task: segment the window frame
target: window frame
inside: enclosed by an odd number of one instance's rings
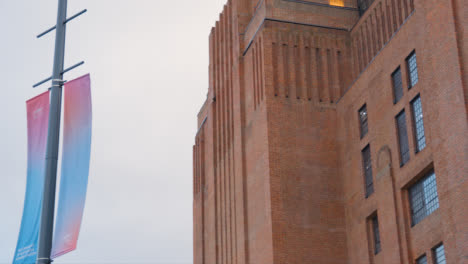
[[[414,87],[419,81],[419,74],[417,61],[416,52],[414,49],[405,59],[407,72],[408,90]],[[417,78],[416,83],[413,84],[412,77],[411,73],[412,73],[410,64],[410,60],[414,55],[416,65],[415,68]]]
[[[382,250],[381,238],[380,233],[380,227],[377,213],[376,213],[370,218],[371,226],[373,242],[374,255],[375,255],[379,254]]]
[[[357,0],[357,7],[359,14],[359,15],[361,18],[372,5],[375,0]],[[365,3],[367,6],[365,10],[361,9],[362,3]]]
[[[397,133],[398,147],[399,151],[400,163],[400,167],[402,167],[410,161],[410,149],[409,144],[408,131],[406,122],[407,122],[405,109],[402,109],[395,117],[395,121]],[[402,138],[402,130],[400,130],[400,126],[399,117],[404,114],[404,122],[400,123],[405,126],[404,127],[404,131],[406,135],[405,139]],[[403,152],[402,148],[403,144],[406,141],[407,152]],[[407,155],[407,159],[405,159],[405,155]]]
[[[367,108],[367,104],[365,103],[358,111],[359,126],[360,132],[360,139],[363,139],[369,132],[369,117]],[[366,116],[365,123],[361,117],[361,113],[364,109],[365,111]],[[365,132],[364,129],[364,123],[365,125]]]
[[[443,243],[441,242],[431,249],[432,254],[433,258],[433,263],[436,264],[446,264],[447,262],[445,251],[445,247]],[[443,263],[439,262],[439,260],[437,258],[437,250],[441,247],[442,247],[443,257],[444,257],[443,261],[444,261]]]
[[[422,100],[420,94],[418,93],[410,102],[411,113],[412,117],[412,125],[413,135],[414,141],[415,153],[419,153],[427,147],[427,141],[424,124],[424,117],[422,105]],[[418,130],[419,132],[417,125],[418,119],[416,115],[414,104],[418,99],[421,106],[421,117],[420,121],[422,126],[422,136],[418,135]],[[420,143],[420,139],[424,139],[424,144],[421,148]]]
[[[411,227],[413,227],[422,221],[433,213],[440,208],[440,204],[437,183],[437,176],[433,167],[431,166],[422,173],[421,172],[422,177],[420,177],[409,186],[406,188],[408,200],[410,217],[411,223]],[[428,197],[430,188],[434,188],[433,186],[429,186],[429,184],[425,184],[425,181],[431,177],[434,176],[435,196],[431,200],[427,201]],[[420,196],[421,201],[420,207],[416,208],[414,201],[418,199],[416,196]],[[421,211],[423,211],[423,215],[415,215]],[[433,208],[433,203],[437,204],[437,208]]]
[[[393,103],[396,104],[403,98],[404,94],[403,83],[403,79],[402,74],[401,67],[400,65],[392,72],[391,76],[392,86],[393,99]],[[395,80],[395,76],[398,72],[400,76],[399,75],[400,87],[401,94],[398,99],[397,97],[397,93],[396,88],[397,88]]]
[[[362,164],[364,180],[364,184],[365,198],[369,197],[375,192],[374,187],[373,181],[372,164],[372,160],[370,144],[367,144],[361,151]],[[368,152],[368,156],[369,158],[368,163],[367,165],[365,157],[366,158],[365,154],[367,150]]]
[[[427,264],[427,256],[428,255],[424,254],[422,255],[415,260],[416,264]],[[422,261],[424,257],[425,261],[424,263],[420,262],[421,261]]]

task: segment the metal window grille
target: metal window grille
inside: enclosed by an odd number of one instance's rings
[[[372,170],[370,147],[368,144],[362,151],[363,166],[364,170],[365,190],[366,198],[370,196],[374,191],[373,183]]]
[[[415,225],[421,221],[433,212],[439,208],[439,202],[438,198],[435,172],[432,170],[423,178],[410,187],[409,191],[411,210],[412,220],[412,224]]]
[[[410,158],[409,146],[408,141],[406,122],[405,110],[401,111],[396,117],[397,128],[398,132],[399,143],[400,155],[401,166],[402,166],[408,162]]]
[[[426,255],[424,255],[422,256],[416,260],[416,263],[419,264],[427,264],[427,259]]]
[[[378,219],[377,215],[372,218],[372,225],[374,241],[374,253],[377,254],[381,251],[381,244],[379,228]]]
[[[416,85],[419,79],[418,74],[417,64],[416,57],[416,53],[414,52],[412,52],[408,57],[406,60],[407,61],[407,65],[409,80],[409,88],[410,88]]]
[[[434,261],[435,264],[446,264],[446,259],[444,249],[444,245],[442,244],[433,249]]]
[[[371,5],[374,1],[375,0],[358,0],[358,7],[360,16],[362,16],[365,12]]]
[[[395,104],[402,98],[403,94],[402,76],[400,67],[398,67],[398,69],[393,72],[392,75],[393,88],[394,96],[394,104]]]
[[[364,105],[359,111],[360,129],[360,135],[362,139],[367,133],[368,131],[368,117],[366,105]]]
[[[423,116],[421,100],[419,94],[411,103],[413,115],[414,125],[415,137],[416,147],[416,151],[418,152],[422,150],[426,147],[426,143],[424,127]]]

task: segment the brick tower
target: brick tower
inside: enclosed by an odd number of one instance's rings
[[[194,149],[194,264],[304,264],[429,263],[437,264],[443,257],[449,263],[468,263],[468,201],[467,50],[468,6],[460,0],[229,0],[210,34],[209,88],[207,98],[198,115],[198,128]]]

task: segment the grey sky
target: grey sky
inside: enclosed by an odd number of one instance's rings
[[[87,202],[77,251],[59,258],[53,263],[192,263],[192,153],[193,137],[196,131],[196,114],[205,97],[208,84],[208,34],[224,4],[225,0],[187,0],[171,1],[149,0],[68,0],[68,14],[71,15],[85,8],[89,10],[87,14],[70,23],[67,29],[66,67],[82,60],[86,61],[85,65],[65,76],[68,81],[90,71],[93,91],[93,142]],[[26,175],[26,122],[25,101],[47,89],[47,85],[33,90],[30,85],[51,75],[54,33],[38,40],[34,36],[55,23],[57,0],[0,0],[0,76],[1,80],[0,127],[0,263],[11,263],[16,245],[24,199]]]

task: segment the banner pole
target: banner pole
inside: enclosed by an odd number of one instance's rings
[[[57,170],[59,144],[62,94],[64,58],[65,45],[66,25],[65,25],[67,9],[67,0],[58,0],[58,10],[56,28],[56,33],[54,57],[53,71],[50,103],[49,122],[47,140],[45,167],[45,179],[43,193],[42,208],[39,237],[39,246],[37,264],[51,264],[51,257],[54,217],[55,201]]]

